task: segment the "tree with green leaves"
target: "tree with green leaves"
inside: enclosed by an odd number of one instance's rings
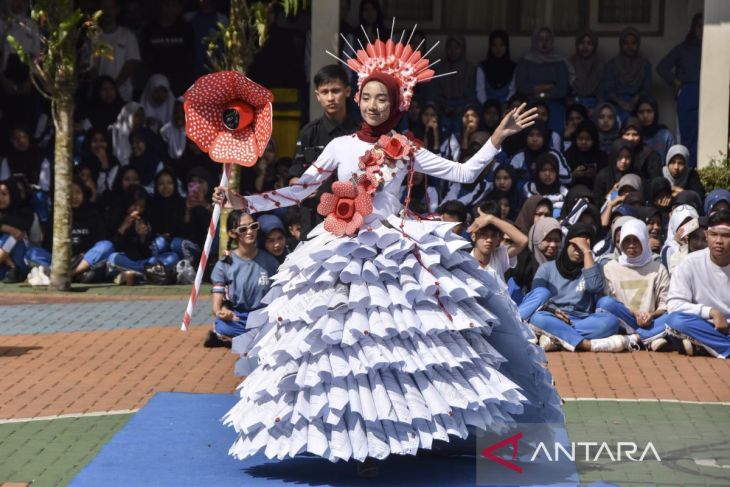
[[[72,0],[35,0],[31,14],[31,21],[36,23],[40,31],[41,51],[36,55],[32,55],[24,50],[18,40],[8,35],[8,41],[23,62],[29,67],[31,80],[38,91],[50,101],[52,117],[55,128],[54,165],[53,225],[52,260],[50,284],[52,289],[66,291],[70,289],[71,275],[70,265],[71,253],[70,231],[71,227],[70,189],[72,177],[74,95],[78,84],[79,74],[78,50],[80,41],[86,37],[92,37],[97,30],[100,11],[90,15],[85,14],[79,9],[74,9]],[[92,55],[108,55],[108,46],[98,45]]]

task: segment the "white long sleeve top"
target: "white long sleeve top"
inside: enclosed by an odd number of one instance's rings
[[[251,212],[259,212],[297,204],[315,191],[329,176],[332,172],[337,172],[337,179],[341,181],[349,180],[358,170],[359,158],[375,144],[362,141],[354,134],[333,139],[324,149],[319,157],[300,178],[297,185],[245,197]],[[491,138],[474,156],[464,163],[459,163],[445,159],[424,149],[419,149],[415,155],[415,171],[446,180],[461,183],[472,183],[500,150],[492,145]],[[373,196],[373,213],[367,218],[366,222],[384,219],[399,212],[402,207],[400,200],[401,185],[408,172],[404,167]]]
[[[694,314],[709,320],[711,308],[719,309],[730,320],[730,265],[723,267],[718,266],[711,260],[708,248],[691,253],[684,258],[672,275],[667,300],[668,312],[682,312]]]

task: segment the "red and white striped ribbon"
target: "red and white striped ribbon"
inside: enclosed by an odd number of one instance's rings
[[[211,247],[216,234],[218,221],[219,221],[221,210],[221,205],[215,205],[213,211],[207,234],[196,275],[187,306],[183,318],[181,326],[181,331],[187,331],[194,311],[200,287],[207,263]],[[220,187],[227,188],[231,168],[231,164],[226,164],[221,176]]]

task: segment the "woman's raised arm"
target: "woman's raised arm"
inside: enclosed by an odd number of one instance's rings
[[[473,156],[463,164],[445,159],[424,149],[419,150],[416,154],[415,169],[416,171],[446,180],[466,184],[474,182],[478,176],[493,159],[499,151],[502,143],[509,136],[515,134],[532,125],[538,116],[536,108],[526,109],[525,103],[507,113],[486,144]]]

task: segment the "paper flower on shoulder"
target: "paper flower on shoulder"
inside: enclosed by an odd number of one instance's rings
[[[361,192],[353,182],[347,181],[336,181],[332,186],[333,193],[322,193],[317,210],[320,215],[325,216],[324,229],[338,236],[354,236],[364,223],[364,218],[372,213],[373,209],[371,195],[367,192]]]
[[[254,165],[265,150],[272,132],[272,106],[273,96],[270,91],[252,81],[242,74],[234,71],[222,71],[200,77],[184,95],[184,106],[186,118],[186,135],[215,161],[222,163],[235,163],[249,167]]]
[[[404,159],[409,158],[414,151],[413,146],[405,135],[395,133],[391,136],[383,135],[378,139],[378,145],[381,147],[387,158],[393,162]]]

